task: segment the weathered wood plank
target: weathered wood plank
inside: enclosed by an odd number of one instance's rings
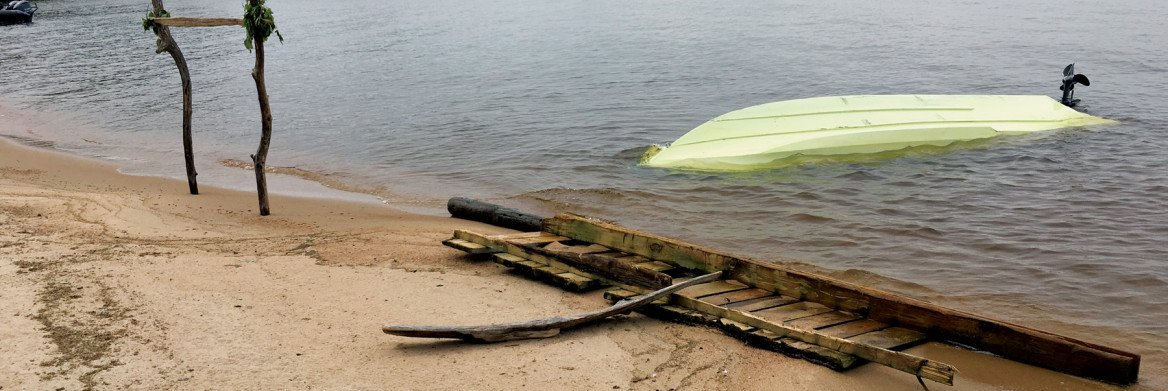
[[[852,368],[866,362],[854,356],[791,338],[780,338],[776,341],[781,345],[783,351],[793,353],[806,360],[840,371]]]
[[[764,309],[752,312],[752,315],[774,322],[780,323],[792,320],[820,314],[832,311],[832,309],[817,303],[803,301],[782,306]]]
[[[857,335],[890,327],[888,324],[868,319],[859,320],[842,324],[821,329],[818,331],[824,334],[839,338],[848,338]]]
[[[650,262],[640,263],[636,264],[637,266],[661,272],[670,271],[676,268],[672,265],[657,261],[652,261]]]
[[[620,259],[625,262],[636,264],[640,264],[648,262],[657,262],[647,258],[636,255],[625,254],[625,255],[618,257]]]
[[[955,370],[949,365],[903,353],[854,342],[817,333],[813,331],[798,329],[772,322],[751,313],[721,307],[703,302],[694,298],[675,294],[669,297],[672,303],[714,316],[732,320],[775,333],[781,336],[795,339],[852,355],[927,379],[945,384],[952,385]]]
[[[244,19],[230,18],[201,18],[179,17],[173,17],[169,18],[154,18],[154,21],[161,25],[171,27],[208,27],[231,26],[242,26]]]
[[[525,261],[526,259],[512,254],[504,253],[494,253],[493,256],[495,262],[507,267],[514,267],[514,263]]]
[[[859,343],[861,343],[888,349],[898,349],[912,345],[923,341],[927,338],[923,333],[899,327],[891,327],[881,330],[867,333],[851,337],[846,339]]]
[[[590,273],[603,276],[607,279],[644,287],[652,289],[659,289],[672,284],[672,277],[663,273],[622,262],[617,258],[594,254],[582,254],[573,252],[553,250],[524,244],[519,246],[525,251],[533,254],[537,254],[562,260]]]
[[[688,288],[679,293],[692,297],[699,298],[706,296],[745,289],[748,287],[736,281],[720,280]]]
[[[724,293],[700,298],[702,300],[715,305],[725,305],[773,295],[773,292],[752,288],[751,289],[747,289]]]
[[[598,288],[605,285],[598,280],[582,276],[569,272],[564,272],[556,275],[561,282],[562,280],[564,285],[570,287],[572,291],[581,292]]]
[[[485,246],[459,239],[449,239],[442,242],[446,246],[472,254],[479,254],[494,253],[495,251]]]
[[[1081,376],[1122,384],[1133,383],[1138,377],[1140,355],[976,315],[865,287],[772,264],[719,252],[691,244],[567,214],[561,214],[543,221],[545,231],[606,246],[621,251],[704,271],[729,270],[731,278],[755,287],[819,303],[838,310],[857,313],[873,320],[929,333],[934,338],[954,341],[1022,362]]]
[[[647,294],[651,289],[632,285],[581,269],[574,265],[566,263],[557,258],[530,251],[531,246],[514,244],[512,241],[502,240],[497,237],[464,230],[455,230],[454,237],[484,245],[502,253],[510,254],[524,260],[530,260],[558,268],[587,278],[596,279],[602,284],[618,286],[633,291]]]
[[[604,282],[585,276],[579,275],[561,267],[533,260],[526,259],[512,254],[504,253],[497,253],[493,255],[495,262],[511,268],[518,273],[566,290],[576,292],[583,292],[604,286]]]
[[[814,330],[861,319],[858,315],[837,311],[831,311],[816,315],[787,321],[786,324],[793,327],[803,329]]]
[[[505,240],[542,237],[553,237],[562,238],[562,236],[552,234],[547,232],[539,231],[533,232],[523,232],[507,234],[491,235],[490,237],[497,239]],[[571,240],[566,238],[560,240]]]
[[[628,299],[635,296],[639,295],[639,293],[627,290],[620,288],[611,288],[613,289],[606,290],[603,297],[607,300],[615,302],[616,301]]]
[[[548,244],[544,248],[549,250],[570,252],[580,254],[596,254],[600,255],[601,253],[612,252],[612,250],[606,247],[597,244],[583,245],[566,245],[561,242],[553,242]],[[612,253],[616,255],[620,253]]]
[[[381,329],[388,334],[412,337],[435,338],[453,338],[494,342],[533,338],[545,338],[557,335],[561,329],[569,328],[615,315],[629,312],[686,287],[712,281],[720,277],[720,273],[711,273],[652,292],[636,300],[622,301],[606,309],[573,316],[551,318],[529,321],[477,326],[418,326],[386,325]]]
[[[543,236],[535,236],[510,239],[502,239],[511,243],[527,245],[542,245],[565,240],[569,238],[558,236],[541,235]]]
[[[552,218],[544,219],[542,230],[579,240],[603,245],[611,248],[652,259],[664,261],[683,267],[710,272],[724,270],[730,266],[730,257],[689,244],[671,239],[634,231],[610,224],[589,220],[583,217],[565,214],[560,214]]]
[[[789,304],[800,301],[798,299],[786,296],[773,295],[761,298],[737,302],[721,305],[721,306],[732,309],[749,312],[763,309],[773,307]]]

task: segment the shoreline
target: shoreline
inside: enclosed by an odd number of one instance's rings
[[[708,389],[854,389],[877,390],[916,389],[916,378],[874,364],[842,373],[773,352],[749,347],[712,329],[667,323],[634,314],[567,331],[557,338],[494,344],[468,344],[387,336],[378,331],[381,324],[478,324],[525,320],[590,311],[606,305],[598,292],[576,295],[519,277],[490,262],[478,262],[440,244],[454,228],[499,233],[507,230],[475,222],[403,212],[387,205],[272,195],[272,216],[258,217],[254,193],[201,186],[198,197],[187,194],[185,181],[120,174],[114,165],[0,140],[0,225],[9,228],[0,233],[0,298],[10,304],[0,315],[0,334],[9,345],[0,351],[0,388],[288,389],[321,388],[384,389]],[[1146,389],[1138,385],[1122,388],[1060,374],[933,342],[908,351],[959,367],[956,390],[1027,389]]]

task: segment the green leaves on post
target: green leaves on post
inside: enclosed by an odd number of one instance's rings
[[[247,32],[247,36],[244,42],[244,45],[250,52],[253,48],[253,39],[257,37],[265,42],[270,35],[274,32],[278,37],[282,44],[283,38],[275,26],[272,10],[268,7],[264,6],[265,0],[260,0],[257,6],[253,7],[249,1],[244,1],[244,7],[245,11],[243,21],[243,26]]]
[[[171,17],[170,13],[166,11],[162,11],[156,15],[154,12],[148,11],[146,18],[142,18],[142,26],[144,30],[152,30],[155,35],[158,36],[161,25],[155,21],[155,18],[167,18]],[[162,42],[159,37],[156,41],[156,46],[160,48],[162,47]]]

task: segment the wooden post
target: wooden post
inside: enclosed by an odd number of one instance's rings
[[[198,188],[196,179],[197,173],[194,166],[192,131],[192,117],[193,113],[192,102],[192,87],[188,68],[184,57],[179,47],[172,37],[168,27],[162,25],[157,27],[161,44],[156,50],[156,54],[165,51],[171,55],[179,71],[182,86],[183,102],[183,131],[182,135],[186,170],[190,194],[198,195]],[[161,0],[152,0],[154,15],[160,15],[165,11]]]
[[[270,214],[265,175],[265,165],[271,137],[272,127],[272,119],[264,77],[264,37],[252,37],[256,55],[256,60],[252,75],[255,81],[262,118],[262,128],[261,141],[256,154],[251,155],[256,175],[260,214],[262,217]],[[261,7],[260,0],[248,0],[253,7]]]

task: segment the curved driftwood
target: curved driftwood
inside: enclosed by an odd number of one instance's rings
[[[167,24],[159,22],[158,34],[161,44],[156,50],[156,54],[166,51],[172,56],[180,75],[183,99],[183,122],[182,137],[184,149],[184,157],[189,190],[190,194],[195,195],[199,194],[196,178],[197,174],[194,164],[194,159],[192,135],[192,118],[193,114],[192,97],[192,88],[190,76],[187,64],[181,50],[173,38]],[[152,0],[152,6],[155,15],[162,15],[165,11],[162,0]],[[160,21],[169,18],[156,18],[155,20]]]
[[[717,272],[698,277],[652,292],[634,300],[625,300],[603,310],[573,316],[548,318],[539,320],[478,326],[412,326],[390,325],[383,326],[383,332],[394,335],[424,338],[448,338],[492,342],[537,338],[545,338],[558,335],[560,330],[624,313],[649,304],[676,291],[692,286],[717,280],[721,277],[721,273]]]

